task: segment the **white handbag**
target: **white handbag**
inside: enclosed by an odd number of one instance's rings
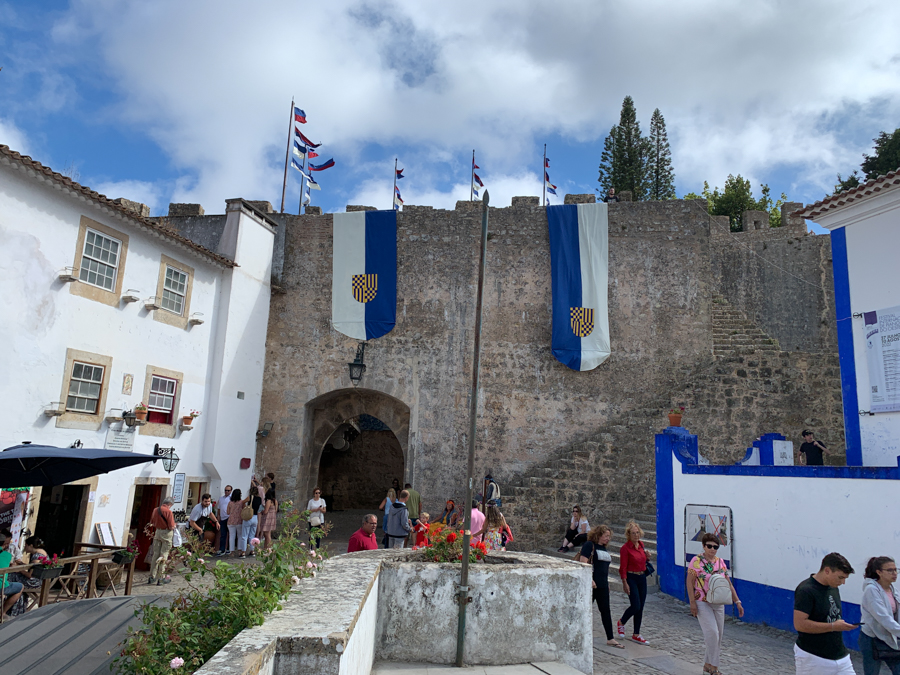
[[[726,576],[720,573],[711,575],[709,580],[708,589],[706,595],[706,602],[715,605],[731,605],[733,601],[731,589],[729,582]]]

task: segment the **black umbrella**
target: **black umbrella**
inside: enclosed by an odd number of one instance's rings
[[[82,448],[60,448],[49,446],[26,444],[9,448],[0,453],[0,488],[62,485],[74,481],[134,465],[159,459],[153,456],[113,450]]]

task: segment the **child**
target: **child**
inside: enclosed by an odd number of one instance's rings
[[[414,529],[416,534],[415,547],[428,546],[427,531],[430,519],[430,515],[423,511],[420,515],[419,520]]]

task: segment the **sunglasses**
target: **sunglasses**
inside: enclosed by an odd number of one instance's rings
[[[706,548],[711,549],[718,550],[720,545],[707,543],[705,546]]]

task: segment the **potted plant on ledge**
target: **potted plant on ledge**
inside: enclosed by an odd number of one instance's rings
[[[144,421],[146,420],[148,413],[148,408],[142,401],[134,406],[134,410],[133,411],[135,415],[137,420]]]
[[[61,575],[63,568],[63,564],[60,560],[58,554],[53,554],[52,557],[40,556],[32,569],[32,578],[39,579],[54,579]]]
[[[136,556],[140,551],[137,541],[133,540],[127,548],[115,551],[112,555],[113,562],[117,564],[129,564]]]
[[[679,406],[671,409],[668,413],[669,426],[677,427],[681,427],[682,417],[686,407],[683,406]]]
[[[185,426],[191,426],[195,418],[201,415],[201,412],[197,410],[191,410],[190,414],[182,416],[182,424]]]

